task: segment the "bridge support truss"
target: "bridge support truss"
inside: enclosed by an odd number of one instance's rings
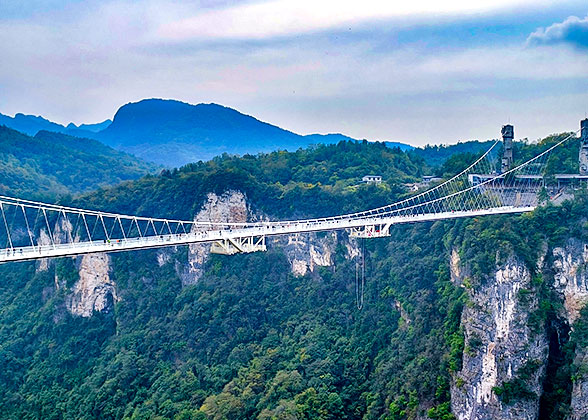
[[[371,238],[386,237],[390,236],[390,228],[391,224],[380,224],[370,225],[355,227],[350,230],[350,236],[357,238]]]
[[[248,236],[250,237],[236,238],[228,238],[215,241],[211,244],[211,253],[226,255],[234,255],[238,253],[248,253],[262,251],[267,251],[265,240],[265,236]]]

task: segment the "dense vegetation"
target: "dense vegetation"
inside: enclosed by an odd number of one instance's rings
[[[537,241],[553,246],[571,236],[586,238],[584,219],[588,206],[583,196],[560,207],[547,206],[534,214],[408,225],[392,228],[391,237],[366,242],[368,260],[365,308],[357,311],[354,298],[355,262],[346,260],[343,245],[337,251],[334,266],[302,277],[292,276],[285,255],[277,247],[264,254],[210,257],[202,280],[184,288],[175,261],[186,262],[186,248],[169,250],[171,258],[159,266],[155,250],[112,254],[112,273],[120,300],[112,312],[96,314],[90,318],[72,317],[66,309],[67,288],[55,289],[55,273],[71,287],[77,278],[73,260],[59,259],[44,272],[34,263],[0,265],[0,411],[4,418],[43,419],[350,419],[383,420],[414,419],[417,415],[446,420],[453,418],[449,412],[449,385],[451,373],[460,369],[464,340],[460,325],[465,290],[450,283],[447,253],[453,248],[460,249],[473,270],[473,281],[482,281],[496,263],[496,249],[513,252],[533,266],[537,260]],[[195,214],[207,192],[237,189],[245,192],[255,210],[277,217],[325,215],[382,205],[406,193],[401,183],[415,181],[427,168],[420,157],[378,144],[342,142],[337,145],[319,146],[293,153],[281,152],[240,158],[225,156],[130,182],[70,200],[73,204],[131,213],[187,218]],[[554,380],[545,404],[565,408],[568,377],[565,372]],[[551,321],[555,313],[548,298],[536,321],[542,325]],[[368,173],[383,175],[385,182],[380,186],[359,184],[362,176]]]
[[[410,156],[398,149],[391,149],[380,143],[344,141],[334,145],[319,145],[292,153],[283,151],[266,154],[239,157],[224,155],[207,162],[192,163],[179,169],[161,171],[161,176],[149,176],[132,183],[99,191],[79,199],[75,204],[86,204],[96,208],[170,217],[191,218],[200,206],[209,191],[220,193],[233,189],[243,191],[257,210],[276,217],[324,216],[384,205],[407,192],[402,183],[420,180],[424,165],[421,159]],[[386,182],[378,186],[362,184],[361,179],[366,174],[381,174]]]
[[[422,148],[416,148],[410,151],[409,154],[422,158],[430,167],[439,167],[448,159],[453,156],[459,154],[480,154],[488,150],[495,141],[482,141],[474,140],[472,141],[461,142],[451,145],[427,145]]]
[[[150,172],[157,170],[157,166],[143,161],[132,156],[112,149],[94,140],[77,138],[58,133],[42,131],[31,137],[0,125],[0,193],[33,198],[53,199],[55,196],[92,190],[102,186],[112,185],[122,181],[136,179]]]

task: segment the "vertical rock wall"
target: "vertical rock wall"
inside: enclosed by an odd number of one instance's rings
[[[561,297],[564,309],[562,316],[566,319],[573,331],[574,324],[580,316],[580,311],[588,302],[588,244],[570,238],[564,247],[553,248],[554,287]],[[588,367],[588,349],[577,346],[574,361],[578,373],[574,377],[569,420],[581,420],[588,419],[588,370],[584,367]]]
[[[77,257],[72,257],[77,270],[79,278],[68,292],[65,301],[66,308],[73,316],[91,317],[94,312],[107,312],[113,310],[114,303],[119,300],[115,283],[111,276],[110,257],[106,254],[89,254]],[[72,238],[73,225],[67,220],[60,219],[54,228],[52,238],[42,229],[40,233],[40,243],[50,244],[52,240],[56,245],[77,238]],[[67,287],[56,272],[55,277],[55,284],[56,290]],[[51,260],[41,260],[37,268],[39,270],[48,270]]]
[[[356,241],[342,238],[335,231],[323,234],[311,233],[296,234],[285,237],[274,237],[266,239],[268,246],[275,246],[282,249],[290,262],[292,272],[296,275],[304,275],[310,272],[314,272],[316,268],[321,266],[325,267],[333,264],[336,247],[339,241],[343,240],[345,244],[348,258],[353,258],[359,254]],[[264,217],[253,213],[247,203],[245,195],[239,191],[228,191],[220,195],[209,193],[206,201],[195,217],[195,221],[223,223],[235,222],[240,223],[260,219]],[[209,244],[195,244],[189,246],[188,261],[188,268],[182,272],[183,285],[193,284],[199,280],[203,274],[203,267],[209,256]],[[161,265],[166,257],[162,254],[158,261]]]
[[[66,308],[74,315],[86,317],[92,316],[93,312],[107,312],[113,309],[113,305],[118,299],[115,284],[110,275],[110,257],[106,254],[91,254],[80,257],[78,272],[79,272],[79,279],[74,285],[70,293],[66,299]]]
[[[459,419],[537,419],[543,378],[547,361],[549,345],[544,325],[534,325],[530,318],[538,305],[529,270],[513,256],[507,263],[495,271],[494,276],[484,283],[468,290],[469,301],[461,315],[465,338],[462,370],[455,375],[451,389],[453,414]],[[570,238],[564,246],[555,248],[551,252],[549,263],[540,262],[539,267],[552,274],[553,284],[548,285],[561,300],[561,309],[557,320],[568,325],[574,330],[574,323],[581,317],[581,311],[588,303],[588,244]],[[575,348],[573,387],[571,398],[569,420],[588,419],[588,349],[579,345]],[[470,282],[467,276],[467,264],[460,261],[458,253],[454,251],[450,258],[450,267],[453,281],[467,286]],[[516,391],[514,396],[508,393],[509,386]]]
[[[320,235],[316,233],[305,233],[281,237],[271,238],[269,243],[282,249],[290,262],[292,273],[299,276],[314,272],[320,266],[327,267],[332,265],[334,261],[334,256],[338,239],[337,232],[330,232],[325,234]]]
[[[460,420],[521,419],[533,420],[537,418],[543,378],[548,351],[548,343],[544,332],[533,331],[529,325],[529,316],[537,307],[537,300],[534,294],[526,291],[532,290],[531,277],[528,269],[514,257],[496,271],[485,283],[468,288],[469,301],[462,312],[462,325],[464,329],[465,343],[462,368],[453,379],[451,389],[451,402],[453,414]],[[461,266],[458,254],[453,252],[450,263],[452,278],[464,285],[469,285],[469,281],[464,275],[465,270]],[[516,395],[508,395],[509,387],[513,384],[524,387],[525,391]]]
[[[245,196],[241,191],[228,191],[219,196],[214,193],[209,193],[205,202],[201,209],[196,215],[194,219],[197,222],[206,222],[225,223],[229,222],[242,223],[247,222],[250,218],[251,212],[247,204]],[[188,267],[182,274],[182,281],[184,285],[194,284],[200,279],[204,272],[203,266],[208,258],[210,245],[206,244],[189,244],[188,261]],[[198,229],[195,225],[194,229]]]

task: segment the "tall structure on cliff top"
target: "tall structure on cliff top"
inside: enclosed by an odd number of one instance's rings
[[[503,154],[501,168],[501,172],[504,173],[512,168],[513,160],[513,149],[514,127],[509,124],[503,126],[501,132],[503,139]]]
[[[581,139],[579,157],[579,171],[580,175],[588,175],[588,118],[581,121]]]

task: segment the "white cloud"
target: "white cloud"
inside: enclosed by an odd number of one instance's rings
[[[360,37],[349,36],[343,43],[328,34],[265,42],[187,42],[182,38],[172,53],[167,49],[175,42],[158,43],[157,30],[163,22],[177,21],[179,16],[193,16],[194,10],[186,3],[179,5],[168,0],[151,0],[147,3],[119,2],[96,3],[93,7],[78,5],[60,13],[22,21],[0,22],[0,112],[12,114],[19,112],[40,114],[59,122],[96,122],[111,116],[122,103],[149,97],[173,98],[190,102],[215,102],[233,107],[300,133],[341,131],[357,137],[404,140],[413,142],[446,141],[477,136],[485,138],[509,116],[541,120],[536,133],[549,131],[548,122],[574,120],[573,109],[583,114],[587,95],[575,94],[574,82],[586,92],[588,68],[588,56],[568,49],[523,48],[506,40],[501,44],[473,48],[465,43],[451,49],[427,47],[426,43],[399,44],[373,52],[374,43],[383,43],[381,31],[367,31]],[[318,8],[315,12],[327,20],[309,26],[291,26],[289,31],[328,26],[351,19],[352,12],[342,3],[341,12],[331,19],[325,17],[328,11]],[[358,14],[361,19],[378,14],[374,2],[367,1],[367,11]],[[249,5],[205,11],[219,17]],[[269,29],[262,27],[257,37],[275,33],[270,24]],[[240,24],[234,30],[246,35],[246,27]],[[273,2],[249,6],[272,6]]]
[[[588,16],[582,19],[575,16],[571,16],[560,23],[555,23],[547,28],[540,28],[529,36],[527,40],[527,45],[542,45],[565,44],[571,45],[577,48],[584,49],[588,49]]]
[[[218,10],[206,11],[174,21],[162,24],[158,31],[158,36],[173,40],[223,38],[234,38],[256,39],[316,31],[344,25],[350,25],[378,19],[481,13],[523,6],[535,6],[549,2],[545,0],[448,0],[444,1],[432,0],[361,0],[273,0],[267,2],[239,5]]]

